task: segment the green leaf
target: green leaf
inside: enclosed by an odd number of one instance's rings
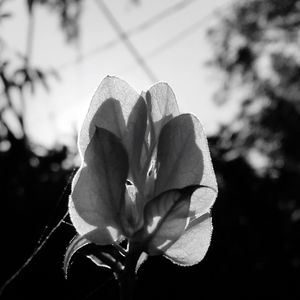
[[[149,202],[148,203],[145,208],[145,235],[147,243],[148,254],[159,254],[164,251],[174,243],[183,233],[188,222],[190,202],[191,195],[199,186],[191,186],[184,189],[178,190],[171,190],[163,193]]]
[[[83,157],[89,143],[94,133],[96,126],[108,130],[120,139],[124,145],[127,151],[130,163],[134,170],[130,170],[134,173],[137,173],[141,152],[147,121],[147,109],[145,101],[139,94],[124,81],[118,78],[107,76],[100,84],[93,97],[87,114],[81,129],[79,139],[79,145],[81,154]]]
[[[183,235],[169,248],[165,251],[165,256],[171,260],[172,262],[180,265],[189,266],[199,263],[204,257],[209,247],[211,239],[212,231],[212,221],[209,213],[205,213],[205,214],[195,220],[189,224]]]
[[[192,195],[191,206],[190,210],[194,213],[194,217],[201,215],[209,210],[215,200],[217,193],[217,187],[216,180],[212,165],[207,143],[207,140],[202,127],[198,119],[194,116],[190,114],[182,114],[169,121],[163,128],[160,134],[158,146],[157,161],[158,171],[155,189],[155,196],[167,190],[184,188],[191,185],[199,185],[204,186]]]
[[[69,203],[69,211],[71,220],[77,231],[81,235],[89,235],[88,239],[97,244],[108,244],[120,239],[122,230],[119,223],[119,215],[124,195],[125,184],[129,169],[127,153],[119,139],[112,133],[102,128],[96,128],[94,135],[85,152],[84,159],[81,167],[73,179],[72,187],[72,191]]]
[[[65,276],[66,280],[67,279],[68,271],[70,266],[71,260],[73,257],[73,256],[78,250],[91,243],[91,242],[87,240],[84,236],[76,235],[71,241],[66,251],[64,258],[63,268]]]

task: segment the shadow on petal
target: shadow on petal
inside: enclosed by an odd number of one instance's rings
[[[74,178],[73,183],[69,206],[69,210],[72,222],[79,234],[84,235],[95,230],[100,234],[93,236],[93,242],[100,244],[105,244],[109,240],[116,240],[122,233],[119,221],[119,216],[124,194],[125,184],[128,174],[129,167],[127,153],[119,139],[112,133],[102,128],[97,128],[93,137],[85,152],[84,163]]]
[[[155,138],[158,141],[159,134],[163,126],[169,121],[176,116],[179,115],[179,111],[178,107],[174,93],[168,84],[163,82],[159,82],[152,86],[146,93],[146,99],[150,114],[154,124]]]
[[[90,123],[88,138],[91,139],[95,131],[95,126],[106,129],[119,137],[126,149],[131,167],[131,173],[136,178],[138,178],[140,167],[140,157],[146,129],[147,121],[147,109],[145,101],[141,96],[128,104],[112,98],[106,100],[101,104]]]
[[[100,128],[103,128],[109,131],[122,140],[123,140],[126,133],[126,125],[120,101],[113,98],[108,98],[101,104],[95,114],[90,123],[89,128],[89,140],[93,137],[95,130],[96,126]]]
[[[165,251],[165,256],[171,260],[172,262],[180,265],[189,266],[199,263],[204,257],[209,247],[213,228],[210,214],[206,213],[190,224],[182,236],[170,247]]]
[[[158,171],[155,189],[155,196],[167,190],[183,188],[192,185],[200,185],[204,168],[203,155],[201,150],[201,146],[197,142],[197,118],[189,114],[182,114],[169,121],[163,128],[160,134],[157,155]]]
[[[145,209],[145,221],[147,225],[145,229],[148,236],[147,241],[148,253],[152,255],[160,254],[172,245],[184,232],[188,222],[189,211],[191,195],[199,186],[190,186],[183,189],[166,191],[148,203]]]
[[[140,97],[140,95],[126,82],[116,77],[107,76],[106,78],[102,80],[93,97],[89,108],[81,129],[79,137],[79,144],[81,155],[84,156],[84,153],[94,133],[95,127],[96,126],[104,128],[113,133],[123,140],[124,134],[126,131],[126,125],[130,114],[133,108]]]
[[[184,114],[174,118],[165,125],[161,132],[159,140],[157,157],[158,167],[158,173],[155,190],[155,196],[163,191],[176,188],[183,188],[190,185],[200,185],[201,187],[195,191],[192,197],[190,211],[197,217],[209,211],[215,200],[217,195],[217,183],[211,160],[206,137],[204,133],[203,128],[198,119],[194,116],[190,114]]]
[[[147,106],[145,101],[143,97],[140,97],[135,104],[132,109],[129,116],[127,124],[127,132],[126,139],[130,165],[132,170],[133,179],[137,182],[134,182],[138,185],[137,183],[141,175],[141,168],[142,170],[141,161],[141,154],[146,132],[147,122]]]

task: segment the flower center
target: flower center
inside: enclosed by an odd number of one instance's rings
[[[143,195],[138,190],[134,184],[128,180],[127,181],[125,187],[125,199],[123,208],[121,211],[121,217],[120,215],[121,222],[124,232],[127,237],[131,236],[143,226],[144,219],[143,216]]]

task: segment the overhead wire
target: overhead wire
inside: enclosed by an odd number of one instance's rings
[[[156,76],[147,63],[143,57],[135,46],[131,41],[126,33],[113,14],[109,8],[105,3],[105,1],[101,0],[95,0],[95,1],[98,6],[102,11],[110,23],[113,28],[114,28],[120,39],[134,58],[139,66],[141,67],[152,83],[158,81]]]
[[[193,3],[200,0],[183,0],[171,6],[164,9],[155,15],[144,22],[124,32],[129,39],[136,35],[145,31],[146,30],[172,16],[177,13],[178,13]],[[112,48],[120,43],[120,37],[108,41],[103,44],[98,46],[91,50],[79,59],[72,60],[62,64],[57,68],[64,69],[90,57]]]
[[[177,34],[171,38],[167,40],[154,49],[147,55],[146,56],[147,58],[151,58],[156,56],[167,49],[168,49],[176,44],[182,40],[188,37],[202,27],[208,20],[211,16],[212,14],[210,11],[210,13],[206,15],[196,22],[185,28]]]
[[[224,11],[224,9],[232,7],[229,3],[225,3],[207,14],[206,15],[201,17],[198,21],[185,28],[177,34],[164,42],[144,56],[145,59],[150,59],[155,57],[159,55],[163,52],[174,46],[182,40],[187,38],[192,34],[196,33],[198,29],[199,29],[208,21],[209,21],[211,16],[220,12],[220,11]],[[133,66],[130,67],[125,69],[127,70],[133,68]]]
[[[128,31],[128,35],[133,35],[145,30],[162,21],[169,17],[170,17],[184,9],[193,3],[198,1],[200,0],[183,0],[181,1],[174,4],[174,5],[163,10],[146,21],[142,23]]]
[[[230,8],[230,5],[227,3],[217,8],[203,16],[197,21],[189,26],[185,28],[174,36],[169,39],[168,39],[148,53],[146,53],[144,57],[146,60],[149,59],[153,58],[159,55],[163,52],[167,50],[175,45],[184,39],[188,38],[190,35],[195,33],[208,21],[209,21],[211,16],[220,12],[220,11],[224,11],[225,8]],[[132,68],[136,66],[134,65],[123,70],[127,70]]]

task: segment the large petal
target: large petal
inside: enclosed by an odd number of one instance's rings
[[[164,192],[155,198],[146,205],[144,214],[145,218],[145,233],[147,244],[147,252],[152,255],[160,254],[172,245],[183,233],[187,225],[188,221],[190,203],[191,195],[198,186],[192,186],[181,190],[172,190]]]
[[[162,127],[170,120],[175,116],[179,115],[179,111],[178,107],[174,93],[168,84],[163,82],[159,82],[151,87],[147,92],[146,95],[147,104],[150,111],[151,119],[153,122],[156,140],[157,140]]]
[[[86,235],[90,241],[100,244],[106,244],[117,240],[121,234],[121,229],[119,223],[119,216],[122,198],[124,195],[125,184],[128,173],[128,160],[126,151],[122,144],[116,136],[110,132],[102,128],[97,128],[92,139],[85,152],[83,164],[74,178],[72,186],[72,191],[69,203],[69,211],[72,222],[77,231],[81,235]]]
[[[79,139],[79,144],[81,155],[84,156],[85,151],[95,130],[95,126],[107,129],[121,139],[127,151],[129,158],[131,167],[135,170],[138,170],[142,146],[144,139],[147,121],[147,107],[144,99],[131,87],[124,81],[116,77],[107,76],[100,84],[93,97],[87,114],[81,129]]]
[[[163,82],[159,82],[154,85],[145,93],[143,92],[141,96],[145,98],[147,103],[148,113],[148,121],[142,153],[141,159],[143,167],[143,173],[144,177],[150,166],[151,161],[156,154],[156,147],[158,140],[159,135],[162,128],[165,124],[175,116],[179,115],[179,111],[175,96],[172,90],[168,84]]]
[[[193,225],[188,227],[188,228],[184,233],[171,247],[166,250],[165,255],[168,258],[173,262],[180,265],[190,266],[199,263],[204,257],[209,247],[211,239],[212,231],[212,222],[209,213],[207,213],[195,220]]]
[[[155,190],[155,196],[167,190],[182,188],[192,185],[201,185],[201,187],[195,191],[192,197],[190,210],[191,216],[196,217],[208,211],[216,198],[217,192],[217,187],[216,180],[212,165],[206,137],[199,121],[196,117],[190,114],[184,114],[176,117],[167,123],[162,130],[159,138],[157,158],[158,172]]]

